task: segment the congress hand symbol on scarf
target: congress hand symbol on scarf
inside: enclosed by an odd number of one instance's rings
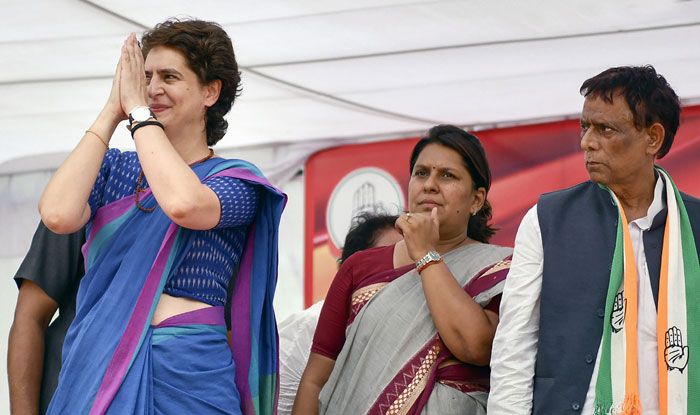
[[[659,406],[661,415],[690,414],[700,413],[700,375],[697,358],[690,359],[691,350],[700,342],[700,330],[695,323],[700,315],[700,304],[692,298],[700,292],[700,267],[690,221],[680,193],[667,172],[656,167],[666,184],[666,201],[668,209],[662,252],[658,302],[657,332],[659,376]],[[607,295],[605,315],[610,317],[604,321],[600,364],[596,386],[595,414],[621,414],[630,415],[642,413],[638,384],[637,347],[637,273],[631,239],[625,214],[615,194],[610,192],[619,209],[616,243]]]

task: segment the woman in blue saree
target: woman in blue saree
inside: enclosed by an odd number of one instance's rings
[[[286,197],[272,186],[250,162],[218,158],[210,148],[224,136],[228,125],[225,118],[239,92],[240,77],[230,38],[218,24],[196,20],[167,20],[142,36],[142,49],[133,34],[124,42],[109,98],[103,110],[50,181],[39,204],[43,222],[56,233],[71,233],[87,223],[87,241],[83,249],[87,268],[78,293],[76,317],[66,337],[59,384],[48,411],[52,414],[155,414],[161,413],[234,414],[273,414],[277,391],[277,337],[272,303],[277,272],[277,229]],[[109,141],[118,124],[126,118],[137,149],[134,153],[109,149]],[[227,338],[225,307],[230,307],[230,342]]]

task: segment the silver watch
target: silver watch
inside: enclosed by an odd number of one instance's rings
[[[148,106],[136,106],[130,111],[129,116],[129,122],[131,126],[135,122],[142,122],[152,118],[156,119],[155,115]]]
[[[419,271],[428,264],[434,262],[438,262],[442,260],[441,256],[438,252],[434,251],[430,251],[418,261],[416,263],[416,267]]]

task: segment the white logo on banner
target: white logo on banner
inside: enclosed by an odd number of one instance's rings
[[[352,223],[352,219],[360,213],[369,211],[387,214],[397,214],[403,211],[403,205],[404,197],[400,187],[392,175],[382,169],[374,167],[364,167],[352,171],[342,178],[332,191],[327,207],[326,216],[326,227],[332,242],[337,248],[341,248]]]

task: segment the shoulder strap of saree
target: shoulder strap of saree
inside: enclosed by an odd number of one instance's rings
[[[250,229],[230,301],[230,311],[232,351],[236,367],[236,382],[241,398],[243,414],[273,414],[277,405],[278,388],[278,339],[273,307],[273,299],[276,285],[278,256],[277,250],[279,221],[286,202],[286,195],[271,185],[258,169],[249,163],[238,160],[229,160],[212,168],[212,176],[222,176],[233,177],[260,185],[263,190],[260,199],[258,213]]]

